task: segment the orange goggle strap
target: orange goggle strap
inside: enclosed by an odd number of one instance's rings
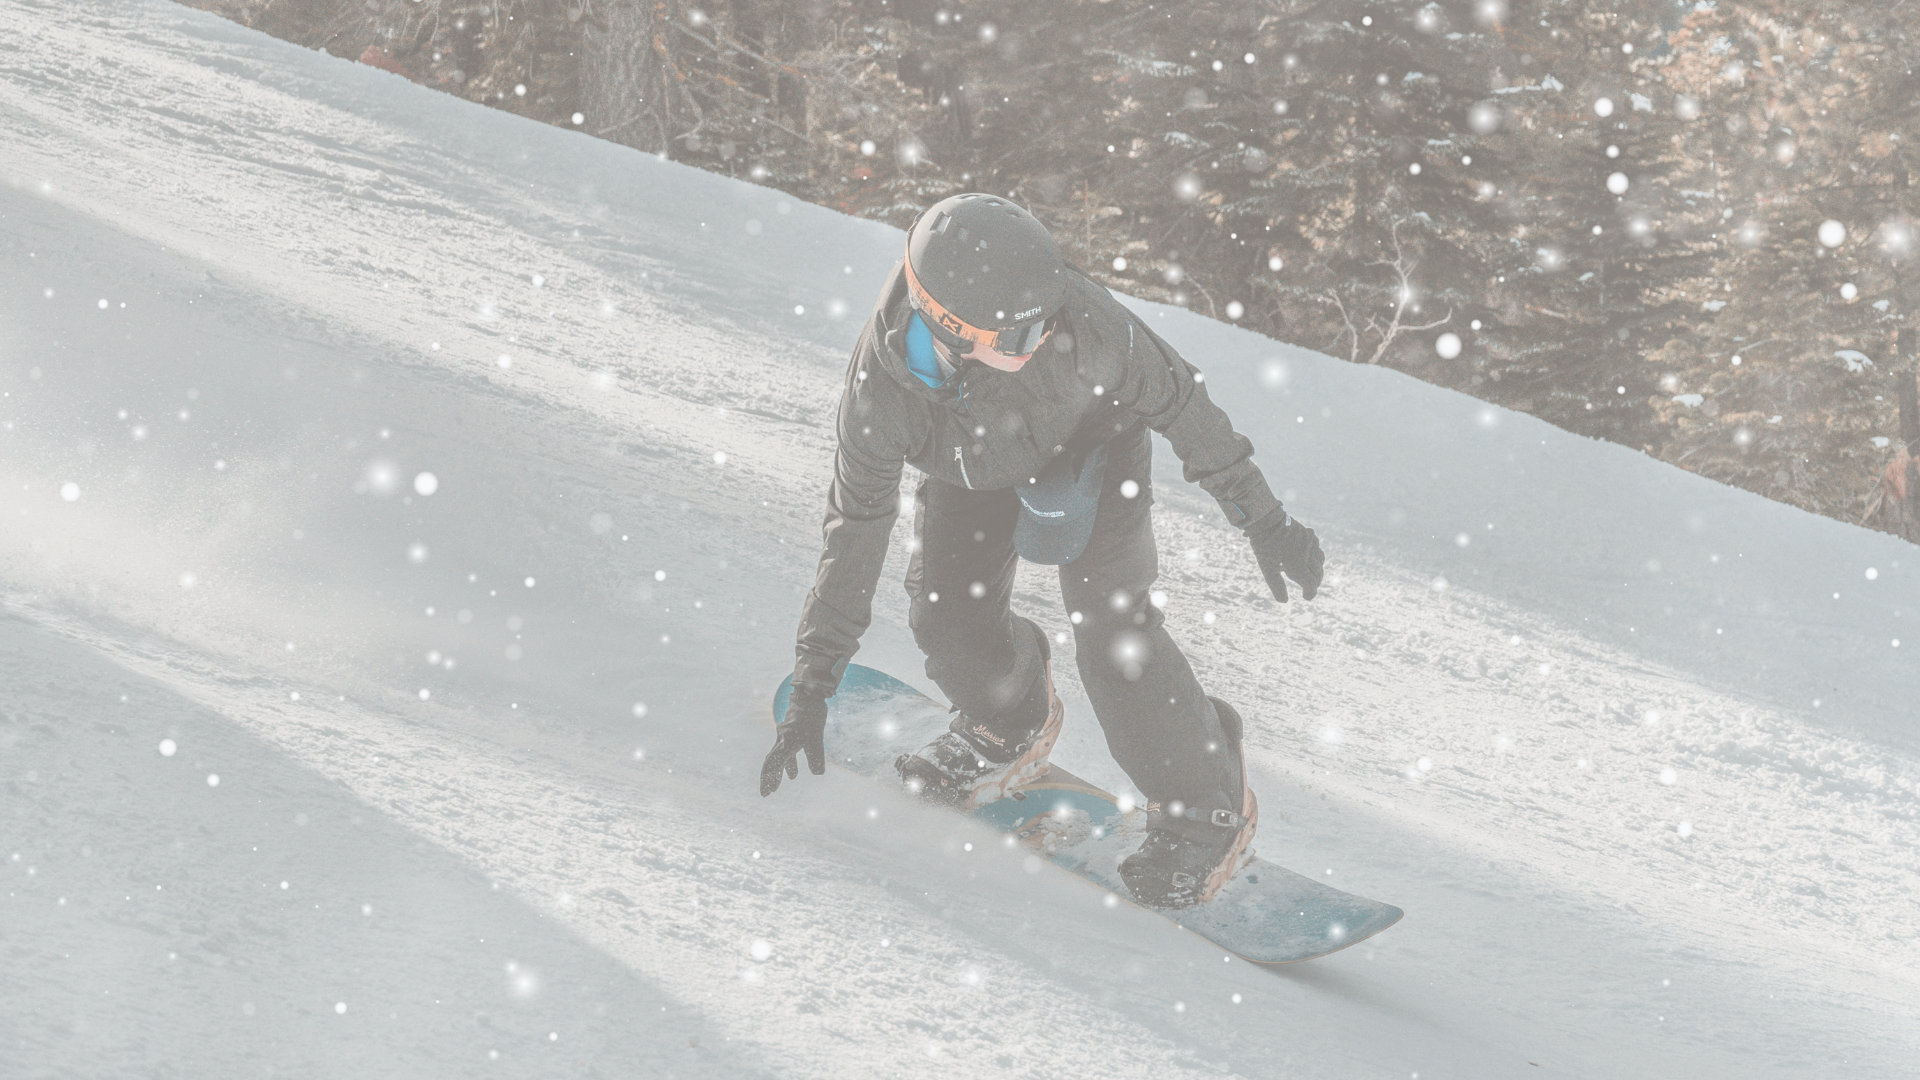
[[[914,307],[938,329],[963,340],[981,344],[1009,356],[1028,355],[1033,349],[1011,354],[999,347],[1003,337],[1010,343],[1026,335],[1034,326],[1015,328],[1003,331],[978,328],[960,319],[931,296],[921,284],[913,268],[909,252],[904,261],[906,280]],[[1034,350],[1047,335],[1043,333],[1032,342]]]

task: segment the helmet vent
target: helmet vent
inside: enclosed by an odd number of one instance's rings
[[[982,193],[955,195],[928,209],[907,238],[908,269],[926,288],[925,298],[963,325],[990,337],[1006,330],[1020,341],[1007,344],[1037,344],[1028,331],[1046,324],[1066,301],[1066,277],[1058,246],[1044,226],[1009,198]],[[1019,335],[1010,332],[1025,327]]]

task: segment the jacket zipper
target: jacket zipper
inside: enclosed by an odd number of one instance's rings
[[[970,415],[967,399],[967,386],[966,377],[968,364],[963,363],[953,371],[952,379],[958,394],[957,401],[962,416]],[[960,470],[965,487],[972,491],[972,485],[965,466],[965,446],[955,446],[954,451],[954,459]]]

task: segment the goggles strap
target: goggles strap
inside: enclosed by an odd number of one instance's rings
[[[969,324],[940,304],[921,284],[913,267],[909,250],[904,265],[910,300],[915,309],[922,313],[931,332],[951,348],[963,353],[971,350],[961,342],[983,344],[997,352],[1010,356],[1029,355],[1044,340],[1050,329],[1051,318],[1025,327],[1002,330],[987,330]]]

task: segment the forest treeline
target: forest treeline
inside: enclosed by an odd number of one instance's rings
[[[1422,5],[1344,0],[185,0],[278,36],[385,68],[439,89],[903,227],[938,198],[966,189],[1008,193],[1053,227],[1072,260],[1117,290],[1179,305],[1357,363],[1382,364],[1801,508],[1920,537],[1920,409],[1914,405],[1913,337],[1916,175],[1920,175],[1916,16],[1873,0],[1450,0]]]

